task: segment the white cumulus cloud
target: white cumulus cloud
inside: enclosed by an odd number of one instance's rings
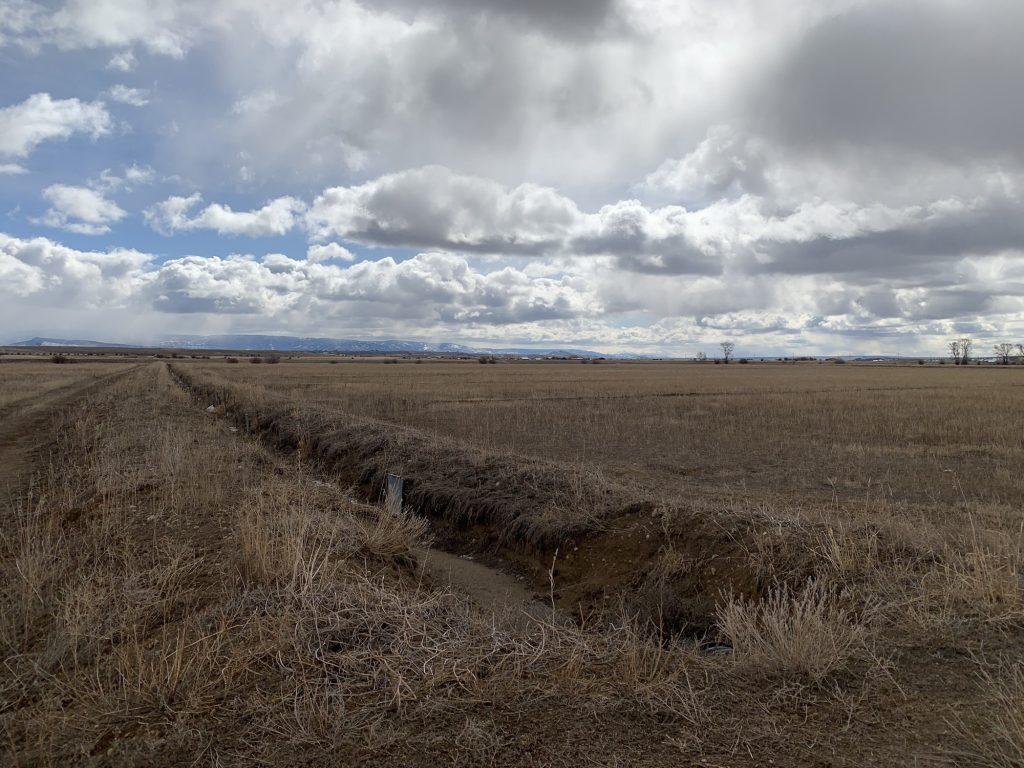
[[[107,69],[128,73],[135,69],[137,62],[136,58],[132,50],[128,50],[117,53],[112,56],[108,62]]]
[[[104,299],[145,312],[189,315],[198,313],[266,316],[312,323],[329,318],[339,322],[375,323],[385,318],[441,325],[463,323],[497,325],[592,315],[600,309],[596,298],[585,284],[572,277],[537,277],[510,267],[490,271],[479,269],[460,256],[442,253],[423,253],[401,261],[390,258],[345,265],[290,258],[281,254],[267,254],[261,259],[244,254],[224,257],[188,256],[157,262],[151,255],[119,249],[106,253],[79,251],[44,238],[25,240],[0,234],[0,295],[33,299],[37,307],[57,299],[69,306],[87,308]]]
[[[95,309],[130,312],[141,327],[243,329],[257,327],[306,332],[368,335],[383,334],[440,339],[515,339],[522,343],[568,343],[605,349],[692,351],[728,335],[750,354],[771,347],[809,352],[841,345],[848,350],[878,351],[896,342],[908,350],[939,348],[948,334],[970,332],[980,338],[1024,332],[1024,262],[1019,254],[959,260],[945,276],[880,281],[859,277],[847,280],[819,274],[776,275],[733,273],[699,276],[632,273],[619,269],[611,256],[574,260],[536,258],[513,265],[489,264],[487,258],[438,252],[352,263],[319,262],[280,254],[211,256],[193,255],[161,260],[135,250],[79,251],[44,238],[21,239],[0,234],[0,318],[9,324],[40,320],[55,308],[86,320]]]
[[[211,230],[221,234],[256,237],[285,234],[292,229],[305,208],[305,204],[296,198],[282,197],[270,201],[260,208],[249,211],[234,211],[228,206],[216,203],[207,206],[193,215],[192,211],[201,203],[202,197],[198,192],[186,197],[173,196],[145,211],[145,219],[156,231],[169,235],[176,231]]]
[[[150,255],[131,249],[115,249],[104,252],[77,250],[45,238],[20,239],[0,233],[0,294],[6,294],[9,299],[29,300],[28,307],[44,313],[49,306],[66,304],[88,310],[134,301],[140,287],[146,283],[145,270],[152,260]],[[24,313],[26,306],[22,305],[17,309]]]
[[[122,220],[127,213],[115,203],[105,198],[101,192],[90,188],[56,184],[48,187],[43,191],[43,196],[51,206],[38,222],[42,224],[82,234],[95,235],[102,234],[110,231],[110,224]]]
[[[98,177],[89,182],[90,187],[107,193],[120,190],[130,190],[137,186],[147,185],[153,182],[155,178],[155,172],[150,166],[141,166],[134,163],[125,167],[121,176],[108,168],[101,171]]]
[[[323,244],[315,244],[310,246],[307,251],[307,260],[314,262],[321,262],[331,260],[347,261],[350,262],[354,260],[354,256],[349,250],[334,242]]]
[[[107,97],[113,101],[131,106],[140,107],[147,105],[149,102],[147,90],[138,88],[130,87],[123,84],[116,84],[109,89],[106,93]]]
[[[315,238],[335,236],[375,244],[502,253],[540,253],[555,248],[582,218],[574,202],[553,189],[532,184],[508,188],[492,180],[459,174],[440,166],[429,166],[387,175],[357,186],[329,188],[315,199],[306,217],[307,224]]]
[[[99,102],[83,102],[75,98],[53,100],[48,93],[38,93],[28,97],[24,102],[0,109],[0,154],[15,157],[27,157],[39,143],[50,140],[65,139],[76,133],[82,133],[95,138],[108,133],[111,129],[111,119],[104,105]]]

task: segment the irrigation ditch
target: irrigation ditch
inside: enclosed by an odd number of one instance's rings
[[[221,376],[201,376],[181,365],[168,364],[171,375],[201,407],[208,408],[277,451],[294,456],[370,504],[383,500],[389,474],[402,478],[404,508],[430,519],[436,548],[515,572],[536,592],[550,597],[563,613],[597,621],[625,610],[655,622],[662,631],[700,636],[709,632],[722,594],[757,595],[768,589],[768,574],[761,573],[754,553],[771,531],[757,530],[753,521],[731,512],[682,503],[666,505],[563,464],[528,457],[488,452],[416,429],[346,413],[321,411],[260,388],[242,387]]]

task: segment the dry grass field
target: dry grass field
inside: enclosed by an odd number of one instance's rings
[[[13,407],[49,392],[81,383],[90,380],[96,380],[110,372],[109,364],[97,363],[86,363],[56,366],[47,359],[33,359],[29,361],[7,362],[0,365],[0,414]]]
[[[484,366],[471,362],[382,363],[285,361],[276,366],[210,364],[202,369],[240,384],[252,384],[326,411],[357,414],[428,431],[491,450],[526,454],[598,468],[616,481],[635,479],[666,494],[700,492],[794,492],[815,497],[950,504],[958,501],[1024,503],[1024,434],[1015,416],[1024,407],[1024,381],[1018,368],[891,367],[824,364],[716,365],[602,363],[598,365],[545,363]]]
[[[1017,368],[537,363],[288,361],[257,365],[197,360],[108,365],[92,379],[81,366],[0,365],[9,402],[34,391],[35,408],[0,411],[0,462],[8,466],[0,511],[0,717],[4,765],[428,765],[703,766],[1024,765],[1024,522],[1021,481],[1021,373]],[[377,504],[388,471],[404,477],[406,510],[396,517]],[[428,565],[443,550],[463,554],[477,571],[460,580]],[[512,573],[536,600],[528,609],[490,596]]]

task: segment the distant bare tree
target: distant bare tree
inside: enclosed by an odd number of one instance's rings
[[[722,341],[719,346],[721,347],[723,356],[723,362],[728,364],[733,354],[735,347],[735,343],[731,341]]]
[[[949,342],[948,346],[952,358],[955,365],[961,365],[961,346],[959,340],[953,340]]]
[[[1014,349],[1014,345],[1007,342],[1001,342],[996,344],[995,344],[993,348],[997,357],[1002,365],[1009,365]]]
[[[695,360],[699,362],[704,362],[707,358],[706,353],[700,351],[695,354]]]
[[[1016,345],[1017,353],[1017,357],[1019,362],[1024,362],[1024,344],[1018,343]]]
[[[970,360],[971,351],[973,346],[973,341],[969,338],[964,337],[959,340],[961,355],[960,365],[967,365]]]

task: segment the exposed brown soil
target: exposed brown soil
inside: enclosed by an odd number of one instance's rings
[[[414,550],[420,572],[432,585],[449,587],[458,593],[465,595],[480,607],[499,613],[513,615],[525,612],[539,614],[544,611],[551,612],[539,600],[540,596],[532,590],[527,588],[519,579],[498,568],[491,567],[466,555],[460,556],[432,547],[422,547]]]

